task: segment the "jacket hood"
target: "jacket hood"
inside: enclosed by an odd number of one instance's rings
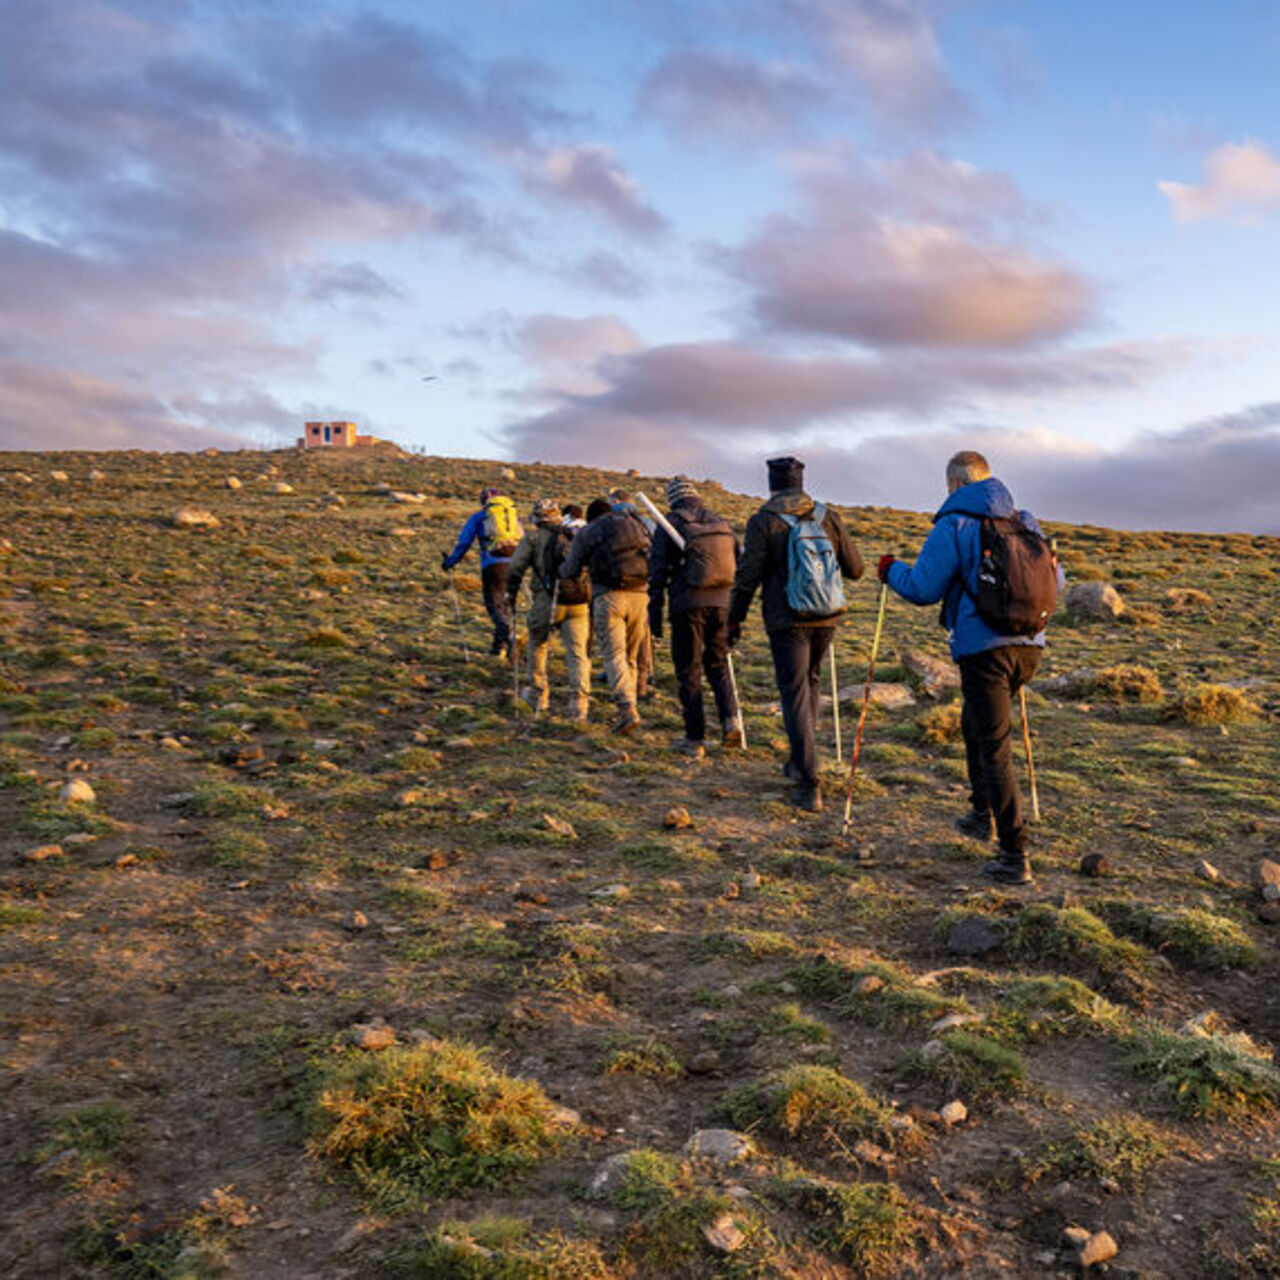
[[[815,500],[802,490],[783,490],[773,495],[764,505],[762,509],[773,514],[804,518],[811,514],[816,505]]]
[[[1002,481],[993,477],[963,486],[948,496],[933,518],[935,522],[946,515],[961,514],[976,517],[1009,518],[1018,514],[1012,496]]]

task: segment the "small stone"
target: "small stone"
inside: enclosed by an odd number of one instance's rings
[[[1255,866],[1253,879],[1255,886],[1261,890],[1265,890],[1266,886],[1271,885],[1280,886],[1280,863],[1264,858]]]
[[[883,978],[875,974],[866,974],[854,985],[854,993],[860,995],[870,995],[884,988],[885,982]]]
[[[594,1200],[608,1199],[625,1181],[631,1152],[619,1152],[606,1159],[593,1175],[586,1192],[588,1198]]]
[[[394,1028],[379,1020],[368,1024],[354,1024],[351,1029],[352,1042],[359,1048],[368,1051],[379,1051],[393,1046],[396,1042],[396,1033]]]
[[[278,481],[273,486],[273,492],[278,495],[288,495],[294,492],[293,486],[283,481]]]
[[[1273,902],[1280,901],[1280,885],[1272,884],[1268,883],[1262,887],[1261,893],[1265,902]]]
[[[559,1128],[570,1129],[579,1127],[582,1121],[580,1113],[572,1108],[562,1105],[554,1105],[549,1117],[551,1124]]]
[[[362,931],[368,928],[370,923],[367,917],[360,910],[352,910],[345,918],[343,922],[343,927],[349,931],[356,932]]]
[[[1099,1177],[1098,1184],[1101,1189],[1108,1194],[1114,1195],[1120,1192],[1121,1186],[1118,1180],[1113,1177],[1107,1176]]]
[[[1266,902],[1258,908],[1257,917],[1260,922],[1268,924],[1280,924],[1280,902]]]
[[[424,798],[424,792],[418,789],[406,789],[396,795],[395,802],[398,807],[409,808],[421,803]]]
[[[186,749],[182,743],[172,736],[167,736],[160,739],[158,745],[166,750],[177,752],[182,752]]]
[[[685,1144],[685,1153],[691,1157],[705,1159],[717,1164],[730,1165],[746,1159],[753,1153],[753,1144],[747,1136],[731,1130],[721,1129],[698,1130]]]
[[[927,1064],[936,1062],[947,1054],[947,1046],[941,1040],[931,1039],[924,1044],[920,1051],[920,1059]]]
[[[94,843],[99,837],[93,833],[87,832],[75,832],[62,837],[61,843],[65,846],[80,846]]]
[[[961,1100],[953,1100],[943,1106],[938,1113],[940,1119],[943,1124],[950,1127],[963,1123],[968,1117],[967,1107]]]
[[[1089,1240],[1092,1234],[1085,1228],[1074,1225],[1070,1225],[1063,1229],[1062,1239],[1064,1247],[1079,1251]]]
[[[576,830],[570,822],[545,812],[542,816],[542,824],[553,833],[566,839],[573,840],[578,838]]]
[[[949,928],[946,941],[947,950],[954,954],[967,955],[980,955],[999,948],[1005,940],[1004,931],[999,925],[981,916],[971,916],[957,921]]]
[[[444,744],[445,749],[450,750],[466,750],[474,747],[474,741],[468,737],[458,737],[446,741]]]
[[[876,1144],[866,1139],[859,1139],[852,1148],[852,1153],[855,1158],[863,1163],[870,1164],[880,1167],[887,1167],[893,1163],[893,1155]]]
[[[732,999],[738,999],[742,994],[742,989],[736,984],[730,984],[722,989],[722,994],[725,998]]]
[[[50,859],[64,856],[65,852],[62,845],[54,843],[36,847],[19,855],[19,861],[30,863],[38,863]]]
[[[714,1050],[704,1050],[694,1055],[687,1064],[687,1069],[691,1074],[704,1075],[712,1073],[718,1069],[721,1061],[720,1054]]]
[[[709,1246],[718,1253],[731,1254],[742,1248],[746,1242],[746,1237],[743,1231],[738,1227],[731,1214],[725,1213],[703,1227],[702,1234]]]
[[[693,826],[693,821],[687,809],[682,806],[673,806],[668,811],[664,818],[663,826],[668,829],[685,829]]]
[[[63,802],[74,804],[93,804],[96,800],[96,793],[92,787],[87,781],[77,778],[67,782],[61,789],[60,797]]]
[[[1079,874],[1088,877],[1100,877],[1106,875],[1109,870],[1109,864],[1104,854],[1092,853],[1084,856],[1081,860],[1079,867]]]
[[[1107,1231],[1098,1231],[1088,1236],[1087,1240],[1081,1248],[1077,1260],[1082,1269],[1115,1257],[1118,1252],[1118,1245]]]
[[[592,898],[611,899],[619,899],[628,896],[630,891],[627,885],[620,883],[613,883],[592,891]]]
[[[183,507],[174,512],[171,518],[171,522],[175,527],[186,528],[200,527],[215,528],[220,527],[220,521],[210,512],[204,509],[192,507]]]
[[[762,877],[752,866],[748,870],[741,878],[742,887],[747,890],[753,891],[759,888],[762,882]]]
[[[1214,882],[1220,880],[1220,872],[1213,864],[1203,859],[1198,862],[1196,869],[1196,874],[1207,881]]]
[[[1097,581],[1088,581],[1073,585],[1067,593],[1065,604],[1068,611],[1082,617],[1102,619],[1118,618],[1127,612],[1127,607],[1121,596],[1111,584]]]
[[[242,482],[235,476],[228,476],[225,482],[226,488],[230,490],[238,490],[242,488]]]

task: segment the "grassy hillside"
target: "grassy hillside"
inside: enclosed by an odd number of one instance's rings
[[[458,570],[459,619],[438,557],[501,464],[376,453],[351,458],[281,454],[0,455],[0,954],[3,958],[0,1271],[13,1275],[551,1277],[1021,1275],[1070,1271],[1064,1228],[1111,1234],[1120,1275],[1270,1275],[1280,1270],[1278,950],[1255,870],[1268,854],[1279,861],[1280,539],[1055,529],[1069,579],[1110,581],[1130,607],[1109,623],[1059,615],[1030,701],[1042,815],[1034,831],[1035,889],[996,893],[977,874],[988,852],[952,831],[966,793],[955,703],[920,691],[913,655],[946,658],[934,611],[890,602],[876,680],[893,687],[869,717],[850,840],[840,839],[843,777],[821,726],[828,812],[797,816],[783,801],[782,732],[765,639],[755,615],[737,658],[750,750],[695,763],[669,749],[681,726],[666,652],[641,734],[621,745],[606,732],[612,708],[597,684],[589,730],[514,710],[509,670],[489,658],[474,557]],[[846,759],[865,674],[878,590],[858,584],[838,648]],[[661,479],[523,465],[507,487],[525,508],[543,494],[584,501],[620,480],[660,497]],[[855,507],[844,513],[866,557],[913,554],[930,527],[925,515]],[[757,502],[706,485],[704,491],[740,528]],[[217,526],[175,526],[182,507],[211,512]],[[1081,876],[1085,856],[1101,855],[1106,874]]]

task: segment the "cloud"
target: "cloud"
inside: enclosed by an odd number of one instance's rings
[[[597,367],[608,358],[635,352],[642,345],[633,330],[615,316],[602,315],[574,318],[545,314],[528,317],[513,335],[513,343],[522,355],[541,370],[540,382],[526,394],[588,395],[603,393],[609,385]]]
[[[1189,223],[1215,218],[1225,218],[1247,223],[1280,213],[1280,163],[1261,142],[1251,140],[1240,144],[1225,143],[1212,151],[1204,161],[1205,181],[1198,185],[1166,181],[1158,182],[1158,189],[1169,200],[1175,221]]]
[[[564,274],[590,288],[622,298],[638,298],[646,292],[647,286],[645,278],[614,253],[602,250],[588,255],[564,268]]]
[[[878,171],[852,169],[840,161],[819,160],[800,174],[807,208],[798,216],[775,215],[751,240],[736,248],[711,250],[711,258],[751,289],[751,310],[764,331],[834,337],[876,348],[1024,348],[1059,340],[1080,329],[1093,318],[1094,292],[1090,283],[1072,269],[1017,242],[1044,215],[1026,205],[1008,178],[924,154]]]
[[[826,91],[810,76],[792,66],[765,64],[747,57],[693,48],[669,53],[646,75],[637,94],[640,112],[657,116],[683,140],[689,137],[723,137],[747,143],[790,134],[799,116],[827,100]]]
[[[916,0],[791,0],[782,9],[809,32],[819,55],[827,59],[864,99],[881,125],[892,130],[931,130],[952,127],[971,118],[971,108],[947,70],[938,37],[926,5]]]
[[[405,300],[405,292],[366,263],[349,262],[320,268],[313,272],[305,289],[306,296],[311,300],[319,302],[362,301],[381,299]]]
[[[601,217],[623,231],[641,237],[652,237],[666,231],[667,225],[661,214],[644,201],[635,182],[617,161],[609,148],[595,145],[554,146],[537,154],[526,172],[525,180],[530,189],[543,196]]]

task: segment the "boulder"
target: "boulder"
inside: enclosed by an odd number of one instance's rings
[[[193,507],[183,507],[174,512],[171,518],[172,525],[182,528],[197,527],[217,528],[220,524],[218,518],[209,511],[204,509]]]
[[[665,828],[673,830],[686,829],[693,826],[693,821],[687,809],[682,806],[673,806],[666,813],[663,824]]]
[[[731,1214],[723,1213],[712,1222],[703,1227],[702,1234],[710,1248],[717,1253],[731,1254],[742,1248],[746,1242],[746,1235],[738,1226]]]
[[[947,691],[958,689],[960,684],[958,667],[952,662],[913,650],[903,649],[899,654],[901,664],[917,683],[925,696],[937,698]]]
[[[228,476],[225,482],[225,486],[230,490],[238,490],[242,488],[242,483],[236,476]]]
[[[1127,607],[1121,596],[1111,584],[1096,581],[1075,584],[1069,588],[1065,602],[1067,611],[1080,617],[1107,620],[1117,618],[1127,613]]]
[[[708,1129],[696,1131],[686,1144],[685,1153],[692,1158],[705,1159],[717,1164],[728,1165],[747,1159],[754,1151],[750,1137],[732,1130],[720,1129]]]
[[[93,804],[96,800],[96,793],[92,787],[87,781],[77,778],[69,781],[61,788],[60,798],[65,803]]]
[[[1004,930],[996,922],[981,916],[971,916],[960,919],[951,925],[947,934],[946,945],[949,952],[960,955],[981,955],[999,948],[1005,940]]]
[[[953,1100],[943,1106],[938,1113],[940,1121],[949,1127],[962,1123],[967,1119],[968,1113],[965,1104],[959,1100]]]

